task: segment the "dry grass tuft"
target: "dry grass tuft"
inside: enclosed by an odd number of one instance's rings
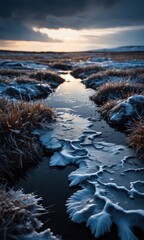
[[[65,71],[70,70],[72,69],[72,68],[71,64],[70,64],[63,62],[52,62],[54,63],[50,63],[49,66],[52,68],[60,69],[61,70],[65,70],[63,71],[67,70]]]
[[[103,104],[110,100],[120,99],[124,99],[129,97],[135,94],[143,94],[144,90],[144,85],[136,83],[136,84],[131,83],[127,82],[121,82],[117,83],[108,83],[101,86],[100,87],[96,93],[90,98],[98,104],[102,105]]]
[[[26,102],[20,102],[18,103],[4,99],[0,99],[0,178],[8,180],[15,178],[15,173],[21,173],[24,169],[32,167],[32,163],[36,163],[42,158],[42,149],[39,142],[37,137],[32,133],[32,129],[33,130],[38,127],[44,127],[47,121],[54,120],[55,116],[52,110],[42,104],[38,103],[34,104],[30,104]]]
[[[4,84],[9,85],[11,82],[11,80],[6,77],[0,76],[0,84]]]
[[[104,119],[107,119],[109,115],[109,113],[113,107],[115,107],[118,102],[117,100],[112,100],[108,101],[108,102],[101,106],[99,110]]]
[[[106,77],[110,76],[125,77],[131,78],[136,77],[138,77],[139,74],[143,74],[144,73],[144,69],[140,68],[136,68],[134,69],[109,69],[104,72],[104,76]]]
[[[21,125],[21,130],[25,131],[33,129],[37,127],[42,127],[45,123],[45,122],[49,120],[53,120],[55,116],[53,110],[50,108],[45,106],[41,103],[36,103],[31,104],[26,102],[20,102],[8,101],[7,99],[3,98],[1,99],[0,100],[0,125],[3,130],[4,131],[12,127],[14,129],[19,129]]]
[[[25,194],[20,190],[14,191],[13,189],[7,190],[5,188],[1,188],[0,191],[0,201],[1,205],[0,210],[0,214],[1,218],[0,223],[0,239],[6,240],[7,239],[18,239],[22,236],[28,234],[33,233],[34,230],[38,229],[42,226],[42,222],[37,218],[44,213],[44,208],[38,203],[41,199],[32,194]]]
[[[31,78],[41,81],[49,83],[49,82],[53,81],[59,84],[63,83],[64,81],[64,79],[59,76],[59,75],[54,72],[50,71],[38,71],[30,74],[30,78]]]
[[[101,71],[104,69],[100,66],[96,65],[89,65],[91,66],[80,67],[74,68],[71,73],[71,75],[77,78],[83,78],[81,79],[85,78],[90,75],[99,72],[97,71]]]
[[[24,75],[28,74],[27,73],[27,71],[26,70],[12,69],[0,69],[0,75],[5,76],[14,77],[18,77]]]
[[[26,75],[22,75],[24,76],[17,77],[15,80],[15,82],[19,84],[19,85],[24,84],[31,83],[29,84],[34,84],[41,83],[41,82],[35,79],[33,79]]]
[[[112,77],[116,77],[120,79],[118,80],[124,81],[128,80],[127,81],[133,80],[138,83],[144,83],[143,81],[144,73],[144,69],[140,68],[136,69],[109,69],[90,74],[89,76],[84,79],[85,82],[87,87],[98,86],[93,89],[98,89],[96,88],[103,84],[109,82],[113,80]],[[100,84],[97,85],[97,81],[98,83],[101,79],[102,80]]]
[[[140,119],[139,121],[135,121],[130,129],[128,129],[128,133],[129,131],[130,133],[127,138],[129,145],[130,146],[135,149],[136,149],[137,153],[138,151],[139,157],[140,159],[144,158],[144,119]]]

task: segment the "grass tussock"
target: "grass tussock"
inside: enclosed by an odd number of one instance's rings
[[[45,53],[26,53],[24,54],[20,52],[13,52],[13,54],[10,53],[12,52],[6,51],[8,52],[4,51],[5,52],[1,52],[1,59],[7,60],[5,59],[18,60],[22,60],[26,61],[29,60],[34,61],[38,63],[49,63],[59,61],[64,62],[72,60],[73,62],[86,61],[90,59],[91,58],[110,58],[113,60],[119,61],[136,60],[144,60],[144,56],[143,52],[78,52],[72,53],[74,52],[65,53],[61,53],[57,52],[54,53],[50,52],[46,54],[51,57],[46,58],[45,55]]]
[[[41,82],[35,79],[33,79],[26,75],[22,75],[24,76],[18,77],[14,80],[16,81],[14,82],[18,83],[19,85],[24,84],[34,84],[41,83]]]
[[[102,105],[108,101],[111,100],[120,99],[124,99],[129,97],[135,94],[143,94],[144,90],[144,85],[143,85],[139,83],[133,84],[134,83],[124,82],[121,82],[117,83],[108,83],[101,86],[100,87],[96,93],[90,98],[98,104]]]
[[[88,76],[86,75],[90,75],[99,72],[97,71],[101,71],[104,69],[100,66],[96,65],[92,65],[88,66],[82,67],[77,67],[72,70],[71,75],[77,78],[85,78]]]
[[[37,218],[44,213],[44,209],[39,203],[40,198],[37,198],[35,195],[31,194],[25,194],[20,190],[15,191],[12,189],[6,190],[5,188],[1,188],[0,191],[0,214],[1,218],[0,223],[0,239],[6,240],[7,239],[19,239],[19,237],[23,237],[25,234],[29,234],[33,232],[34,230],[39,229],[42,224],[40,220]]]
[[[40,81],[46,82],[50,83],[48,82],[53,81],[59,84],[60,84],[64,82],[64,79],[60,77],[57,73],[50,71],[39,71],[32,73],[29,75],[31,79],[32,78]]]
[[[69,70],[73,69],[72,68],[71,64],[63,62],[52,62],[54,63],[50,63],[49,66],[52,68],[54,68],[66,71]]]
[[[14,178],[15,173],[19,173],[23,171],[28,168],[32,167],[32,164],[37,163],[41,159],[42,153],[42,149],[39,143],[38,138],[31,131],[38,127],[44,127],[47,121],[53,120],[55,116],[52,110],[42,104],[38,103],[34,104],[30,104],[26,102],[20,102],[18,103],[4,99],[0,99],[0,179],[4,179],[8,180]]]
[[[26,75],[27,73],[27,71],[25,70],[11,69],[0,69],[0,75],[4,76],[15,77],[19,77],[23,75]]]
[[[130,129],[128,129],[128,133],[129,131],[130,133],[127,138],[129,145],[130,146],[135,149],[138,153],[138,155],[140,159],[144,158],[144,120],[143,118],[138,121],[135,121]]]
[[[101,106],[99,110],[104,119],[107,119],[109,115],[110,110],[114,107],[115,107],[118,102],[118,100],[111,100],[105,103],[105,104]]]
[[[143,74],[144,73],[144,69],[140,68],[135,68],[137,69],[109,69],[104,72],[104,76],[106,77],[110,76],[123,77],[129,77],[127,78],[137,77],[139,74]]]
[[[0,84],[2,84],[9,85],[11,82],[11,80],[7,78],[1,76],[0,79]]]
[[[91,87],[95,89],[96,89],[101,85],[105,84],[109,82],[119,81],[120,82],[125,81],[132,82],[130,81],[143,84],[144,82],[144,69],[140,68],[137,69],[108,69],[104,71],[98,71],[100,72],[90,74],[89,76],[84,79],[86,86]],[[117,78],[115,79],[113,81],[113,78]]]
[[[106,69],[108,70],[98,72],[94,74],[91,74],[87,79],[91,80],[95,79],[99,79],[113,77],[117,77],[126,78],[124,77],[131,78],[142,78],[144,73],[144,69],[140,68],[136,68],[138,69]]]

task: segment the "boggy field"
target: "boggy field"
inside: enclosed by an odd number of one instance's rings
[[[71,240],[113,239],[129,240],[142,239],[144,220],[144,131],[144,56],[143,52],[113,53],[80,52],[76,53],[31,53],[0,51],[0,133],[1,137],[0,156],[0,198],[1,204],[0,213],[2,217],[0,221],[0,239],[60,239]],[[54,204],[51,210],[47,210],[49,206]],[[67,187],[67,178],[71,187]],[[68,220],[69,216],[72,222],[79,224],[73,224]],[[37,197],[33,192],[39,193]],[[63,224],[59,225],[60,220]],[[69,165],[70,169],[65,167]]]

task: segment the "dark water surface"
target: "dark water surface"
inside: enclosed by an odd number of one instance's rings
[[[49,167],[49,158],[45,157],[40,165],[36,169],[29,173],[25,180],[21,180],[14,188],[23,188],[25,193],[33,192],[39,196],[43,197],[42,203],[44,207],[48,207],[49,213],[43,217],[44,221],[47,221],[44,226],[44,229],[48,227],[53,231],[55,235],[61,235],[63,240],[91,240],[96,239],[91,234],[88,228],[83,225],[75,224],[70,221],[67,213],[65,205],[67,200],[72,194],[77,189],[69,188],[68,176],[72,171],[76,169],[74,166],[69,166],[63,169],[54,169]],[[94,103],[90,99],[89,101],[89,96],[93,95],[94,91],[90,89],[86,89],[84,85],[77,79],[74,79],[69,73],[62,75],[66,80],[63,84],[59,86],[57,90],[48,97],[44,102],[51,107],[56,108],[56,112],[66,112],[81,116],[83,118],[89,118],[93,126],[90,128],[103,133],[99,138],[98,136],[98,141],[103,141],[112,142],[118,144],[125,144],[125,135],[121,133],[116,131],[108,126],[104,121],[100,119],[100,116]],[[106,234],[98,240],[118,240],[116,227],[113,227],[111,233]]]

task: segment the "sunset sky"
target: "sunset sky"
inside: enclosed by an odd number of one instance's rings
[[[0,49],[31,51],[79,51],[103,48],[110,48],[127,45],[144,45],[144,0],[139,0],[135,1],[131,0],[75,0],[71,1],[67,0],[6,0],[4,1],[0,0]]]

